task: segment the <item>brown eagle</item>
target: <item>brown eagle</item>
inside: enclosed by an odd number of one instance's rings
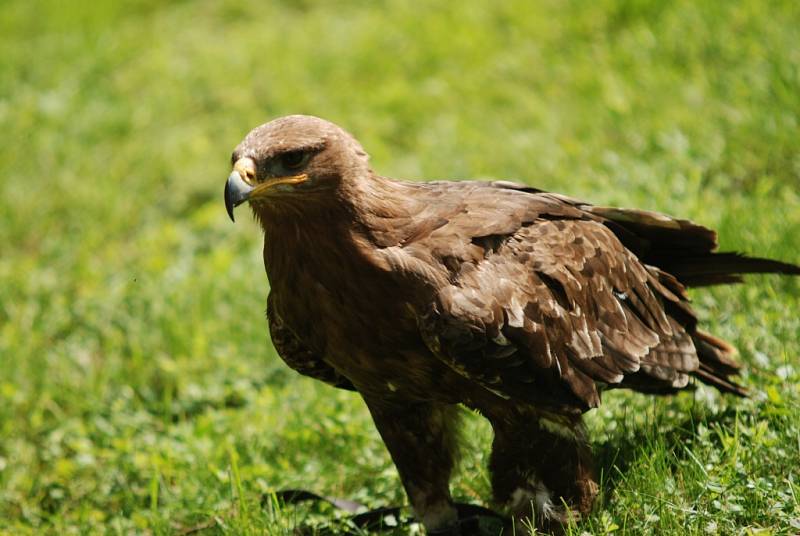
[[[276,119],[251,131],[232,153],[232,170],[225,187],[225,205],[232,219],[234,207],[248,201],[265,234],[263,257],[271,289],[267,302],[270,335],[280,356],[293,370],[362,396],[395,463],[412,506],[428,531],[458,531],[458,519],[448,487],[456,449],[457,404],[463,404],[488,418],[494,431],[490,468],[494,502],[520,520],[528,518],[540,529],[558,532],[569,521],[589,512],[598,489],[580,415],[600,404],[601,390],[622,387],[648,393],[671,393],[689,387],[691,377],[737,396],[746,392],[730,378],[738,371],[731,345],[699,329],[685,287],[737,282],[745,272],[800,274],[798,265],[716,251],[716,233],[698,224],[652,212],[595,206],[575,199],[510,182],[439,181],[423,183],[399,181],[380,176],[370,169],[366,152],[352,136],[334,124],[315,117],[295,115]]]

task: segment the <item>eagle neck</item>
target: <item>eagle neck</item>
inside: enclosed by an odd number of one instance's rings
[[[264,232],[264,259],[266,271],[273,287],[283,281],[295,279],[299,273],[320,271],[334,263],[341,263],[350,253],[347,242],[341,238],[347,230],[347,214],[334,204],[315,204],[302,210],[276,217],[266,218],[262,221]]]
[[[351,223],[351,230],[359,239],[364,241],[372,247],[379,248],[398,245],[391,237],[400,225],[408,225],[414,215],[420,212],[421,206],[418,196],[414,195],[419,187],[419,184],[391,179],[374,174],[370,174],[368,179],[353,182],[342,190],[341,205],[347,208]]]
[[[262,216],[261,221],[265,236],[264,257],[265,266],[272,288],[295,292],[307,285],[320,285],[330,290],[341,289],[359,278],[374,275],[375,265],[374,253],[376,249],[390,245],[387,230],[392,230],[400,219],[407,219],[412,211],[409,206],[409,190],[414,185],[369,174],[358,180],[346,181],[333,195],[311,199],[302,206],[296,203],[291,206],[291,210],[275,211],[268,216]]]

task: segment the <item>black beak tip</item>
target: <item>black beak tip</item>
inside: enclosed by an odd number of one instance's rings
[[[231,220],[231,221],[235,223],[234,214],[234,209],[235,205],[231,197],[231,193],[230,188],[228,183],[226,183],[224,191],[224,195],[225,205],[227,213]]]
[[[234,215],[234,208],[248,200],[249,196],[255,187],[245,182],[237,171],[233,171],[226,182],[224,193],[224,199],[227,212],[231,220],[235,222]]]

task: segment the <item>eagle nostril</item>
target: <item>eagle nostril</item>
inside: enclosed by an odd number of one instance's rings
[[[256,166],[254,161],[248,157],[241,157],[233,164],[233,170],[238,173],[242,180],[251,185],[255,185],[256,181]]]

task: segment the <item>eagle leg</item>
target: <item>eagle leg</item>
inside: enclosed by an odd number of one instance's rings
[[[394,405],[384,400],[364,398],[376,426],[398,470],[402,482],[417,517],[424,525],[428,533],[458,534],[458,516],[450,494],[449,483],[457,453],[457,431],[458,411],[456,406],[426,403]]]
[[[545,533],[562,534],[567,526],[589,512],[599,489],[593,469],[591,450],[585,438],[585,432],[580,417],[552,416],[545,417],[528,414],[511,419],[491,420],[495,434],[489,465],[495,504],[511,513],[518,528],[532,525]]]

